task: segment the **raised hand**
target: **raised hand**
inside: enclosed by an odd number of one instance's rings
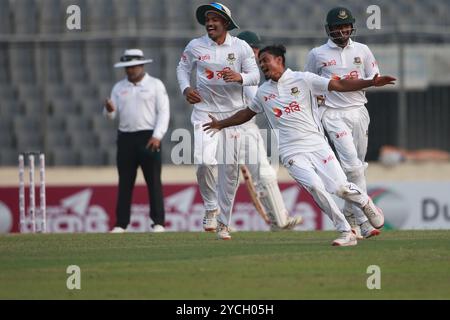
[[[376,74],[373,79],[373,86],[378,87],[384,86],[388,84],[396,84],[393,82],[397,79],[396,78],[389,76],[380,76],[377,74]]]
[[[105,106],[107,111],[110,113],[115,111],[115,108],[111,99],[107,98],[105,101]]]
[[[211,122],[203,124],[203,130],[212,137],[213,136],[219,131],[222,129],[220,125],[219,124],[219,120],[210,114],[208,114],[208,115],[211,120]]]

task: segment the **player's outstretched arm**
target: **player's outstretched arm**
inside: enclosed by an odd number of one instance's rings
[[[372,86],[379,87],[384,86],[390,84],[394,84],[396,78],[389,76],[380,76],[376,74],[373,79],[369,80],[356,79],[340,80],[330,80],[328,87],[328,91],[336,91],[343,92],[358,91]]]
[[[246,108],[236,113],[232,116],[228,118],[219,121],[213,116],[210,113],[209,116],[212,121],[203,125],[203,130],[209,133],[213,134],[218,131],[225,128],[242,124],[248,121],[253,118],[257,114],[249,108]]]

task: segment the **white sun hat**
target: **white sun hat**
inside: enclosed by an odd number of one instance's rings
[[[114,66],[115,68],[128,67],[147,64],[153,62],[153,60],[151,59],[145,59],[144,55],[142,50],[138,49],[126,49],[124,53],[120,59],[120,62],[116,63]]]

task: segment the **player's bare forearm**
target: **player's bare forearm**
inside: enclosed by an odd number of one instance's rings
[[[384,86],[388,84],[393,84],[396,79],[390,76],[381,76],[375,75],[373,79],[370,80],[356,79],[330,80],[328,88],[329,91],[336,91],[343,92],[358,91],[370,87],[374,86],[379,87]]]
[[[368,80],[356,79],[354,80],[331,80],[328,87],[329,91],[347,92],[354,91],[358,91],[372,86],[373,82],[373,80]]]
[[[211,115],[209,115],[212,121],[203,125],[203,131],[216,130],[221,130],[228,127],[232,126],[236,126],[244,123],[252,119],[256,114],[255,112],[248,108],[246,108],[236,113],[232,116],[228,118],[219,121]]]
[[[221,128],[225,128],[242,124],[252,119],[256,114],[255,112],[248,108],[246,108],[236,113],[232,116],[223,120],[219,121]]]

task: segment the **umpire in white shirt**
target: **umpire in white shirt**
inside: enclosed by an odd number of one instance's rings
[[[117,163],[119,178],[119,190],[116,211],[116,224],[112,232],[117,233],[124,232],[130,221],[131,201],[138,167],[141,166],[147,186],[150,203],[150,216],[153,222],[152,226],[154,232],[163,232],[165,221],[164,200],[162,191],[161,174],[161,141],[168,128],[170,114],[168,96],[164,84],[159,79],[149,76],[144,70],[144,65],[152,62],[151,58],[146,60],[142,51],[138,49],[131,49],[125,51],[119,62],[115,64],[115,68],[124,67],[127,77],[116,84],[112,91],[110,99],[106,99],[104,113],[108,118],[113,119],[118,115],[119,119],[117,146]]]

